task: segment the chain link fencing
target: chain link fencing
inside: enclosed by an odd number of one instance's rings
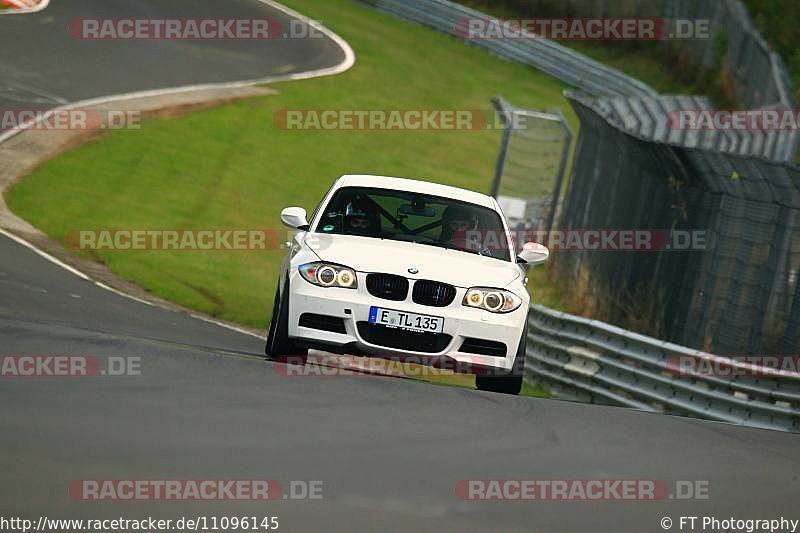
[[[554,254],[557,270],[577,277],[578,290],[591,291],[591,312],[614,323],[718,353],[735,354],[798,349],[798,323],[800,319],[798,225],[798,171],[789,165],[772,162],[793,160],[797,149],[797,131],[683,131],[668,127],[669,113],[681,109],[711,109],[710,101],[702,97],[660,96],[641,82],[546,39],[490,39],[470,42],[504,57],[532,65],[592,95],[569,95],[582,123],[569,187],[563,202],[560,229],[613,228],[706,231],[706,250],[665,250],[649,253],[610,253],[583,250]],[[685,0],[569,1],[558,4],[566,17],[655,17],[710,20],[711,39],[667,40],[663,46],[677,46],[689,60],[705,66],[726,69],[738,99],[747,107],[793,108],[792,91],[783,64],[760,37],[740,0],[697,2]],[[446,0],[363,0],[381,9],[456,36],[463,19],[487,15]],[[505,161],[499,162],[495,188],[499,196],[547,198],[534,190],[542,183],[530,170],[527,189],[519,190],[542,147],[532,148],[536,141],[514,143],[514,133],[504,136]],[[529,226],[538,226],[554,212],[559,192],[553,189],[550,213],[526,211]],[[555,3],[549,2],[547,16],[554,16]]]
[[[557,110],[545,113],[517,108],[499,96],[492,101],[505,127],[491,192],[498,201],[513,230],[533,230],[549,233],[553,226],[574,135],[563,115]]]
[[[657,96],[657,92],[644,83],[604,64],[559,44],[545,39],[479,39],[466,42],[484,48],[502,58],[529,65],[566,83],[592,94],[609,95],[624,95]],[[362,2],[399,17],[440,31],[459,38],[463,38],[463,22],[470,19],[486,19],[488,15],[448,0],[361,0]]]
[[[719,0],[707,1],[685,0],[568,0],[556,3],[539,0],[524,0],[530,12],[552,16],[660,18],[675,21],[709,21],[709,38],[664,39],[659,44],[669,53],[668,58],[685,69],[697,68],[722,81],[728,96],[740,106],[747,109],[791,110],[797,107],[787,69],[781,57],[771,49],[759,32],[741,0]],[[719,136],[711,134],[705,136],[710,148],[750,155],[759,155],[773,160],[791,162],[797,157],[800,136],[797,132],[751,131]],[[714,109],[710,101],[692,102],[688,99],[683,103],[703,106],[693,109]]]
[[[732,99],[747,109],[791,110],[796,107],[788,72],[780,56],[772,51],[756,29],[741,0],[567,0],[556,2],[549,0],[506,0],[516,13],[533,17],[610,18],[656,18],[668,20],[709,20],[710,35],[706,38],[665,39],[657,43],[670,53],[670,60],[688,70],[693,66],[712,77],[717,75]],[[643,82],[557,43],[530,34],[529,38],[466,40],[471,44],[485,48],[501,57],[532,66],[568,84],[592,95],[614,97],[659,98],[658,93]],[[361,0],[386,12],[461,38],[464,20],[492,18],[481,12],[447,0]],[[755,130],[722,135],[709,134],[703,137],[708,146],[721,151],[758,156],[779,161],[795,161],[800,143],[798,131],[782,132]],[[694,108],[712,111],[714,107],[709,99],[687,99],[681,103],[701,106]],[[668,97],[663,105],[679,104]]]
[[[642,325],[647,333],[718,354],[792,353],[800,349],[800,169],[787,164],[655,140],[642,132],[626,130],[607,118],[602,101],[577,93],[569,93],[569,98],[582,123],[581,135],[561,219],[561,228],[665,228],[704,233],[703,245],[681,250],[664,248],[649,253],[604,253],[577,250],[556,254],[557,271],[586,278],[592,303],[601,318],[627,327],[645,312],[652,326]]]
[[[642,253],[583,249],[555,250],[551,270],[568,291],[581,293],[582,313],[597,321],[532,307],[533,347],[527,352],[534,379],[565,388],[587,399],[765,427],[799,430],[797,377],[708,382],[665,375],[659,362],[645,352],[655,350],[660,358],[670,350],[704,357],[800,353],[800,169],[792,165],[798,148],[798,131],[695,131],[670,128],[670,114],[678,110],[713,110],[709,98],[694,96],[660,96],[647,85],[558,44],[542,39],[469,41],[504,58],[529,64],[581,90],[566,93],[582,125],[567,185],[559,207],[561,180],[556,172],[549,197],[543,188],[555,167],[535,166],[557,142],[543,130],[537,131],[542,138],[506,129],[493,188],[497,196],[526,200],[519,225],[552,229],[551,215],[560,231],[595,229],[662,230],[667,235],[703,235],[689,246],[663,246]],[[750,109],[792,110],[795,106],[788,75],[780,57],[769,49],[739,0],[700,2],[685,0],[568,0],[558,3],[535,0],[519,0],[526,5],[545,4],[569,17],[654,17],[710,20],[711,39],[666,40],[681,63],[718,71],[738,104]],[[446,0],[361,0],[388,12],[456,36],[460,19],[487,16]],[[521,111],[499,100],[500,112],[512,115]],[[614,337],[610,345],[588,342],[597,335]],[[559,16],[554,10],[534,16]],[[574,329],[584,327],[579,336],[571,335]]]

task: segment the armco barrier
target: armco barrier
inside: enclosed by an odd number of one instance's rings
[[[529,334],[525,379],[543,384],[566,395],[593,402],[631,407],[647,411],[689,416],[760,428],[795,432],[800,430],[800,374],[757,367],[630,332],[608,324],[552,310],[539,305],[532,305],[529,315]],[[708,371],[683,376],[676,371],[675,360],[680,357],[694,358],[707,363],[729,365],[736,370],[730,378]]]
[[[714,38],[669,42],[679,44],[696,62],[708,66],[719,35],[727,36],[724,56],[732,73],[732,83],[738,100],[747,107],[757,109],[792,109],[796,107],[786,69],[780,57],[770,50],[755,28],[740,0],[717,0],[705,2],[686,2],[682,0],[660,0],[649,4],[652,9],[645,15],[672,18],[697,18],[711,20]],[[684,105],[700,105],[705,109],[712,109],[710,101],[703,99],[677,99],[673,97],[660,97],[657,92],[643,82],[559,44],[545,39],[485,39],[468,41],[473,45],[482,47],[503,58],[532,66],[592,96],[613,98],[623,106],[643,106],[667,113]],[[459,24],[470,18],[490,18],[486,14],[447,0],[360,0],[381,10],[454,36],[459,36]],[[797,131],[768,132],[760,131],[742,131],[729,135],[707,135],[703,138],[708,149],[767,158],[775,161],[790,162],[795,160],[800,139]],[[627,13],[616,0],[602,0],[597,2],[582,2],[576,7],[578,15],[592,17],[639,16],[643,13]],[[631,103],[625,103],[624,98],[634,99]]]
[[[644,83],[561,45],[545,39],[488,39],[469,41],[475,45],[485,48],[497,55],[504,58],[533,66],[546,73],[573,86],[595,95],[618,96],[657,96],[656,92]],[[471,18],[487,18],[486,14],[446,0],[362,0],[363,2],[400,17],[458,37],[458,24],[464,20]]]
[[[670,371],[667,358],[679,356],[716,360],[716,356],[614,327],[600,322],[533,306],[531,310],[526,377],[580,399],[784,431],[800,431],[800,376],[754,372],[754,376],[738,376],[727,379],[714,375],[682,376]],[[592,95],[583,106],[593,112],[581,115],[582,124],[579,155],[585,155],[585,162],[576,156],[569,190],[587,186],[581,172],[599,181],[599,158],[589,157],[593,146],[603,141],[584,121],[604,122],[649,146],[659,145],[669,161],[677,160],[670,150],[682,149],[716,162],[708,168],[728,177],[726,187],[736,196],[738,188],[750,185],[752,164],[794,161],[798,139],[796,132],[779,135],[772,132],[743,132],[712,134],[667,131],[666,118],[669,112],[686,107],[711,108],[706,98],[660,96],[644,83],[556,43],[542,39],[486,40],[469,41],[503,58],[532,66]],[[745,82],[736,87],[740,101],[757,108],[791,108],[791,90],[781,60],[765,46],[741,46],[743,39],[728,39],[730,67],[746,69]],[[397,16],[458,37],[458,23],[466,18],[486,18],[485,14],[446,0],[361,0],[368,4]],[[590,191],[593,202],[579,201],[570,203],[570,192],[564,202],[565,212],[592,207],[602,214],[602,206],[616,205],[597,197]],[[723,17],[718,9],[709,19],[735,24],[747,16],[739,0],[723,0],[735,13],[730,17]],[[784,347],[791,348],[796,324],[800,323],[800,297],[788,313]],[[619,168],[621,159],[632,155],[611,147],[605,160],[611,168]],[[762,65],[742,51],[760,48],[769,52],[769,60]],[[667,2],[669,16],[689,16],[678,0]],[[728,157],[739,157],[747,172],[720,166]],[[791,257],[791,251],[783,238],[771,256]],[[655,211],[651,192],[641,197],[649,199],[638,208],[643,214]],[[747,310],[734,308],[727,313],[743,327],[749,322],[740,320]],[[763,44],[747,18],[743,35],[753,33],[751,41]],[[711,285],[694,298],[709,298],[717,294]],[[768,183],[772,188],[792,189],[781,179]],[[735,327],[726,327],[719,338],[740,333]],[[719,255],[709,254],[711,270],[717,266]],[[651,268],[646,261],[635,264],[637,272]],[[612,190],[616,181],[603,180],[603,190]],[[765,269],[766,274],[781,277],[784,270]],[[702,329],[708,322],[696,317],[691,320]],[[734,226],[729,237],[740,235],[741,227]],[[616,267],[615,271],[627,276],[632,270]],[[649,152],[640,149],[635,155],[645,159]],[[581,99],[573,94],[572,103],[580,108]],[[707,56],[709,43],[704,43],[700,55]],[[737,337],[726,345],[741,346]],[[768,72],[757,76],[752,73],[765,68]],[[661,159],[652,160],[655,169]],[[793,289],[800,295],[800,283]],[[748,337],[761,338],[755,332]],[[755,353],[745,348],[741,353]],[[774,261],[777,266],[788,262]],[[584,223],[573,227],[589,227]],[[672,227],[646,225],[641,227]]]

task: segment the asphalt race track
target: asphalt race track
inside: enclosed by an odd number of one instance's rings
[[[492,394],[379,377],[286,377],[284,366],[263,361],[263,341],[174,312],[139,303],[107,291],[64,270],[5,237],[0,238],[0,355],[79,355],[106,358],[139,358],[141,375],[46,378],[0,378],[0,517],[48,518],[167,518],[207,516],[278,516],[281,531],[634,531],[662,531],[661,517],[672,517],[676,531],[678,516],[797,519],[797,497],[800,492],[800,443],[797,436],[612,408]],[[79,17],[223,17],[282,16],[254,0],[54,1],[46,11],[30,16],[0,17],[0,108],[47,107],[90,97],[178,85],[254,78],[335,65],[343,54],[329,39],[261,42],[81,43],[60,32],[66,21]],[[273,479],[281,482],[286,494],[290,481],[322,481],[322,498],[263,502],[79,501],[70,497],[69,484],[82,479]],[[643,501],[556,501],[488,502],[462,501],[455,492],[457,482],[470,479],[634,479],[707,482],[710,499]]]
[[[73,37],[66,27],[78,18],[261,18],[277,19],[282,29],[289,28],[290,20],[284,13],[255,0],[83,0],[54,0],[45,10],[35,14],[0,17],[0,111],[14,109],[43,109],[90,98],[178,86],[246,80],[303,72],[332,66],[341,62],[345,53],[328,38],[304,38],[257,40],[172,41],[164,40],[80,40]]]

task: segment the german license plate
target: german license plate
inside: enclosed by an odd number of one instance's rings
[[[443,317],[432,316],[406,312],[376,307],[370,307],[369,323],[398,328],[413,331],[439,333],[443,332],[444,321]]]

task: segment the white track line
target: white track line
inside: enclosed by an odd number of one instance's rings
[[[202,315],[196,314],[190,314],[190,316],[196,319],[223,327],[230,330],[257,338],[261,340],[266,340],[266,336],[259,335],[247,330],[228,324],[224,323],[208,317]]]
[[[299,80],[340,74],[348,70],[354,65],[356,57],[354,52],[347,42],[329,29],[289,8],[271,0],[256,0],[292,17],[296,17],[326,35],[342,49],[345,55],[344,59],[339,65],[305,72],[233,82],[208,83],[134,92],[83,100],[54,108],[43,113],[34,120],[21,125],[17,128],[0,135],[0,143],[4,142],[34,125],[49,119],[52,114],[60,111],[97,105],[139,98],[213,89],[240,88],[277,82]]]
[[[0,234],[5,236],[23,246],[30,249],[35,253],[54,264],[87,281],[92,281],[88,276],[76,269],[68,265],[51,255],[39,249],[35,246],[27,241],[19,237],[0,228]]]
[[[94,281],[95,285],[103,289],[138,302],[150,306],[155,306],[153,303],[126,293],[125,293],[98,281]]]
[[[31,126],[47,119],[54,113],[59,111],[139,98],[211,89],[238,88],[277,82],[306,79],[339,74],[348,70],[355,64],[356,55],[348,43],[334,32],[315,21],[295,11],[272,0],[256,0],[299,20],[323,33],[343,50],[345,58],[339,65],[300,73],[234,82],[200,84],[128,93],[79,101],[52,109],[17,129],[0,134],[0,144],[24,131]],[[41,250],[27,241],[0,228],[1,234],[30,249],[45,259],[83,279],[92,282],[98,287],[129,299],[152,306],[152,303],[115,289],[92,279],[85,274]],[[265,338],[244,329],[197,314],[190,313],[189,316],[220,327],[263,340]],[[43,9],[48,5],[50,0],[42,0],[36,11]]]
[[[42,0],[36,5],[32,7],[24,7],[25,3],[18,0],[10,0],[18,6],[18,9],[0,10],[0,16],[5,15],[17,15],[34,13],[45,9],[49,4],[51,0]]]

